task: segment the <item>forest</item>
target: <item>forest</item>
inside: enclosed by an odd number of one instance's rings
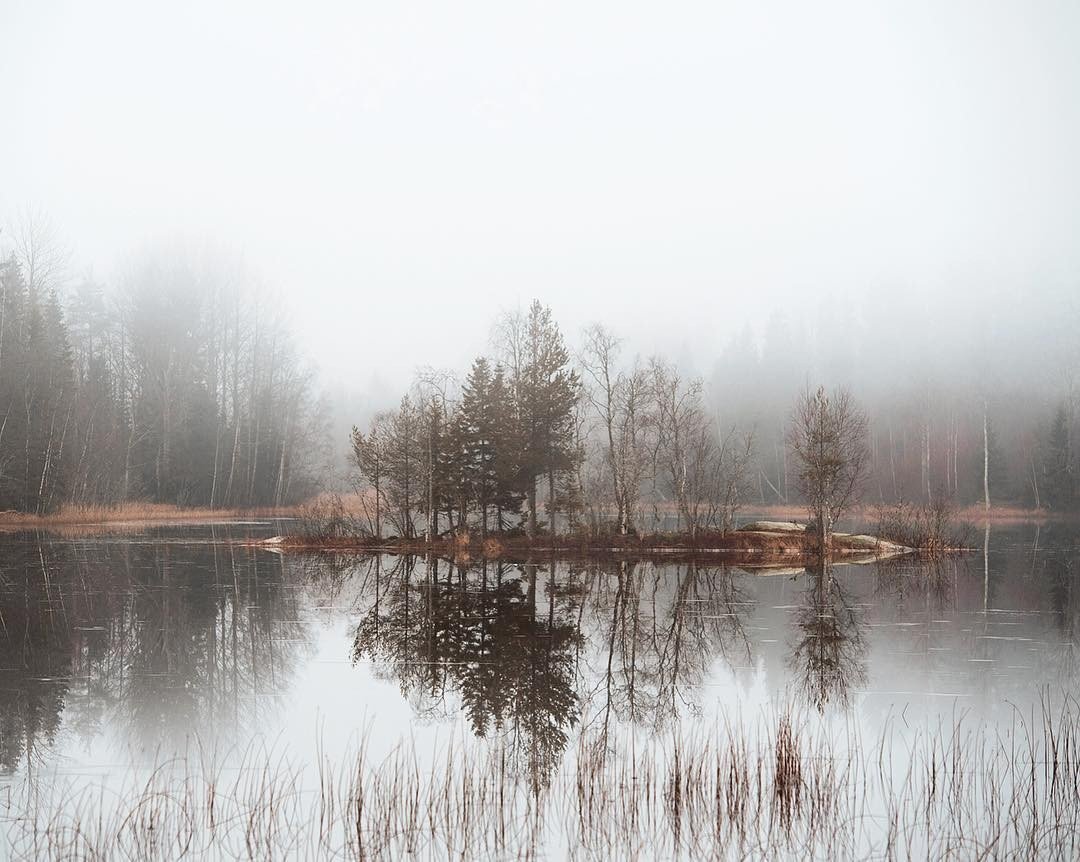
[[[474,528],[478,533],[611,532],[727,530],[740,507],[801,506],[790,446],[794,400],[820,383],[844,386],[867,414],[867,464],[860,490],[866,504],[947,500],[956,507],[978,503],[1068,513],[1080,502],[1080,392],[1074,384],[1076,337],[1047,324],[1027,357],[945,337],[944,324],[933,324],[912,343],[894,342],[905,320],[882,332],[863,333],[834,309],[801,326],[782,310],[774,312],[758,338],[749,328],[715,347],[715,364],[704,374],[699,363],[635,354],[633,345],[599,322],[566,336],[549,307],[538,301],[521,310],[493,311],[490,339],[466,371],[433,370],[420,354],[393,358],[417,367],[413,384],[392,409],[379,392],[348,435],[341,426],[349,404],[333,402],[293,332],[284,302],[235,256],[203,247],[159,246],[134,254],[114,284],[64,275],[52,237],[28,229],[3,248],[0,287],[0,509],[45,515],[67,507],[152,503],[219,509],[294,506],[352,486],[366,532],[416,538]],[[1017,317],[1017,329],[1049,320],[1060,309],[1049,303]]]
[[[283,318],[269,296],[233,262],[207,254],[152,250],[134,258],[123,282],[110,291],[89,277],[68,285],[59,282],[51,245],[30,232],[0,264],[0,509],[45,514],[66,506],[111,506],[135,500],[209,508],[283,506],[307,499],[318,490],[325,432],[312,375],[302,362]]]
[[[631,358],[620,338],[598,323],[583,330],[577,351],[571,352],[550,308],[534,300],[527,312],[502,312],[492,326],[491,355],[478,356],[464,376],[423,370],[395,409],[376,413],[366,428],[352,428],[351,461],[366,531],[381,539],[385,527],[404,539],[466,531],[535,534],[539,531],[598,534],[676,531],[692,538],[701,531],[727,531],[740,507],[806,504],[807,496],[797,479],[798,398],[810,391],[805,371],[801,388],[793,359],[810,352],[790,349],[791,334],[773,335],[789,344],[786,376],[767,363],[778,358],[742,340],[728,346],[710,383],[686,373],[665,357]],[[864,408],[845,387],[836,390],[859,416],[857,497],[869,504],[1011,505],[1063,513],[1077,504],[1076,399],[1070,390],[1040,402],[1040,392],[1032,387],[1022,413],[959,392],[945,398],[927,382],[921,397],[901,400],[871,389]]]

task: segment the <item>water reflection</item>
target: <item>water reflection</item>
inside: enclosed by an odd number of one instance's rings
[[[860,610],[843,584],[835,577],[831,565],[807,573],[808,586],[804,589],[802,600],[794,615],[795,636],[789,661],[792,668],[794,684],[803,698],[819,711],[824,711],[827,705],[834,703],[845,709],[850,705],[852,692],[866,685],[867,678],[865,629]]]
[[[525,771],[534,776],[549,776],[567,744],[569,731],[579,718],[579,697],[574,685],[577,656],[583,641],[578,627],[564,609],[556,610],[556,587],[551,579],[546,580],[546,602],[537,602],[538,566],[527,564],[519,568],[495,562],[469,566],[432,558],[416,563],[406,557],[397,559],[384,577],[376,572],[374,604],[356,626],[352,660],[372,660],[380,676],[397,680],[403,696],[411,702],[419,716],[443,717],[457,707],[448,703],[448,694],[455,691],[475,735],[505,735]]]
[[[600,679],[590,696],[595,717],[605,738],[613,720],[643,725],[659,732],[683,711],[697,711],[702,685],[718,657],[733,665],[749,665],[753,651],[745,625],[756,604],[743,585],[751,576],[740,570],[724,566],[704,566],[694,563],[661,567],[623,562],[613,567],[594,567],[590,574],[589,602],[597,647],[591,677]]]
[[[334,723],[360,728],[362,711],[404,701],[417,724],[461,722],[474,736],[502,741],[516,768],[542,786],[581,731],[603,746],[623,727],[666,736],[695,715],[793,694],[814,711],[867,710],[866,701],[878,697],[884,711],[897,699],[967,698],[974,707],[1023,697],[1039,685],[1077,688],[1080,609],[1074,533],[1045,528],[1036,536],[989,546],[967,560],[913,561],[770,574],[722,565],[536,560],[517,564],[407,557],[281,556],[231,543],[229,535],[163,535],[95,541],[8,540],[0,565],[0,771],[31,769],[57,749],[72,763],[106,762],[128,752],[160,758],[198,739],[242,743],[255,733],[282,734],[317,661],[325,681],[304,691]]]
[[[114,746],[145,752],[178,751],[195,738],[220,738],[234,730],[237,739],[264,713],[265,702],[287,690],[302,652],[304,625],[299,621],[295,590],[285,584],[281,562],[231,546],[136,543],[81,544],[34,541],[9,545],[0,573],[0,767],[9,773],[21,765],[33,767],[38,751],[54,742],[61,725],[88,750],[107,728]]]

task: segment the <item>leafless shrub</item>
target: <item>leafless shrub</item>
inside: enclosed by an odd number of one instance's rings
[[[346,506],[339,494],[328,494],[319,497],[314,501],[300,509],[293,529],[298,535],[314,539],[328,539],[362,537],[368,537],[372,535],[369,525]]]
[[[970,527],[959,525],[956,520],[954,507],[951,500],[943,494],[937,494],[928,503],[914,504],[901,500],[894,504],[878,506],[876,510],[876,535],[889,541],[922,551],[928,554],[936,554],[965,547],[970,538]]]

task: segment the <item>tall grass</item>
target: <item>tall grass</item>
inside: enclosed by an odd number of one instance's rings
[[[292,508],[257,507],[253,508],[213,509],[206,507],[185,507],[149,502],[127,502],[116,506],[94,505],[65,506],[55,512],[43,515],[10,511],[0,511],[0,530],[27,530],[63,527],[93,527],[159,523],[166,524],[201,523],[211,521],[249,517],[285,517],[293,515],[297,510]]]
[[[1075,859],[1080,847],[1080,707],[1071,697],[1056,707],[1044,696],[1038,709],[1014,717],[1008,728],[966,719],[900,732],[893,721],[875,738],[863,739],[852,724],[842,733],[790,711],[665,739],[605,738],[587,730],[553,776],[537,781],[503,741],[450,743],[432,753],[407,744],[376,760],[365,744],[344,763],[319,754],[316,764],[299,767],[280,755],[254,747],[231,768],[205,755],[166,764],[112,793],[90,788],[75,793],[54,775],[24,782],[0,807],[7,854],[17,859],[192,858],[491,859],[912,858]]]

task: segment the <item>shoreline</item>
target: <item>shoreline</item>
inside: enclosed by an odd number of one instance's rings
[[[253,519],[294,518],[300,513],[299,507],[210,508],[206,507],[185,507],[148,503],[133,503],[115,507],[93,506],[67,508],[51,514],[41,515],[8,510],[0,512],[0,532],[77,529],[101,527],[111,529],[134,529],[151,526],[190,526],[232,523]]]
[[[251,519],[289,519],[302,517],[313,503],[280,507],[231,507],[227,508],[185,507],[152,503],[131,503],[118,506],[89,506],[67,507],[53,513],[42,515],[11,510],[0,511],[0,532],[9,532],[73,528],[135,529],[148,526],[198,526],[241,521]],[[955,509],[953,515],[956,522],[973,524],[992,523],[1036,523],[1080,521],[1080,511],[1059,511],[1003,505],[992,506],[988,512],[979,504]],[[802,505],[773,505],[745,507],[748,520],[805,520],[808,514]],[[875,507],[864,505],[852,510],[844,521],[871,524],[875,519]],[[663,534],[656,534],[662,539],[658,544],[646,539],[650,547],[664,547]],[[628,544],[611,537],[617,546],[614,550],[624,550]],[[640,550],[642,540],[635,540],[630,543]],[[499,538],[504,543],[518,540]],[[424,544],[422,540],[413,540],[414,544]],[[575,540],[571,543],[576,546],[581,543]]]
[[[954,520],[959,522],[982,523],[988,519],[991,523],[1066,521],[1080,521],[1080,510],[1058,511],[1044,508],[1034,509],[1010,505],[992,505],[988,511],[979,503],[955,508],[952,512]],[[806,507],[797,505],[770,504],[765,506],[755,507],[746,506],[746,511],[762,517],[806,520],[807,515]],[[874,522],[876,514],[876,505],[864,504],[853,508],[845,516],[844,521]]]
[[[646,536],[606,536],[591,538],[556,536],[522,537],[490,536],[483,540],[441,537],[436,540],[358,537],[278,536],[244,544],[278,552],[431,555],[462,560],[528,559],[554,556],[564,559],[594,558],[674,561],[721,557],[727,562],[757,565],[809,565],[817,559],[804,533],[766,530],[739,530],[726,533],[710,533],[692,538],[684,534],[669,533]],[[829,558],[834,561],[850,560],[855,557],[881,559],[923,552],[873,536],[836,533]],[[963,549],[943,549],[939,552],[959,552]]]

